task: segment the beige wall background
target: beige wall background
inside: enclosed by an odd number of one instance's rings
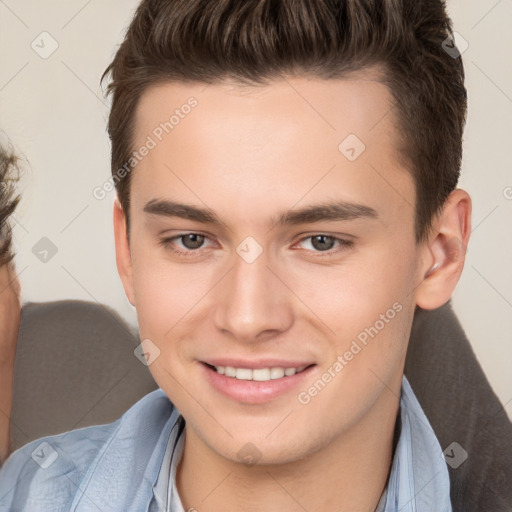
[[[15,232],[18,268],[23,292],[23,301],[48,301],[71,298],[97,301],[114,307],[132,326],[137,325],[134,310],[126,299],[116,271],[111,220],[113,192],[100,201],[93,196],[93,190],[109,178],[109,146],[106,128],[108,105],[99,86],[100,76],[111,59],[137,4],[137,0],[46,0],[0,0],[0,130],[28,160],[21,185],[23,200],[16,215]],[[461,186],[473,197],[473,230],[462,279],[453,298],[454,308],[493,387],[512,418],[512,70],[510,55],[512,48],[512,0],[449,0],[448,5],[466,68],[469,108]],[[47,261],[43,263],[37,256],[41,249],[49,251]]]

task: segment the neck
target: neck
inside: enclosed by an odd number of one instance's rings
[[[242,510],[265,512],[328,510],[374,512],[386,485],[391,466],[393,451],[393,437],[399,402],[392,393],[384,392],[371,410],[354,426],[333,442],[303,459],[286,464],[260,465],[248,466],[221,456],[209,447],[187,425],[184,453],[177,471],[177,488],[185,510],[218,511],[231,512]]]

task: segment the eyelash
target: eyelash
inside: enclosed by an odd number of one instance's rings
[[[297,243],[319,236],[324,236],[332,239],[336,242],[338,242],[338,249],[330,249],[326,251],[311,251],[317,254],[313,257],[317,258],[328,257],[348,249],[354,245],[354,241],[339,238],[329,235],[320,233],[301,238]],[[202,248],[184,250],[172,248],[174,241],[191,234],[203,236],[205,239],[209,238],[199,233],[191,232],[187,232],[168,238],[164,238],[160,239],[159,244],[165,248],[171,248],[171,251],[179,256],[188,257],[194,257],[202,252]]]

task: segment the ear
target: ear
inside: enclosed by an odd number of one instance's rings
[[[118,271],[127,297],[131,304],[135,307],[135,302],[133,282],[133,270],[129,243],[127,230],[126,215],[118,199],[116,197],[114,204],[113,218],[114,226],[116,261]]]
[[[464,190],[456,189],[448,197],[441,212],[437,215],[433,223],[433,228],[429,237],[422,247],[424,265],[421,271],[423,277],[420,284],[416,289],[415,294],[416,304],[423,309],[434,309],[440,307],[449,300],[461,275],[465,260],[466,250],[471,230],[471,198]]]

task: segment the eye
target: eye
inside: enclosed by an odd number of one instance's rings
[[[189,256],[194,256],[201,253],[203,248],[203,245],[207,237],[198,233],[191,233],[184,233],[168,238],[164,238],[159,241],[160,245],[170,250],[176,254],[188,257]]]
[[[207,236],[197,233],[190,232],[188,233],[182,233],[173,237],[163,238],[159,241],[160,245],[174,253],[180,256],[189,257],[199,256],[206,248],[204,245],[205,241],[209,240]],[[314,257],[328,257],[348,249],[354,245],[354,241],[338,238],[330,235],[322,234],[314,234],[300,240],[298,244],[303,244],[309,241],[310,248],[306,248],[306,251],[316,253]]]
[[[313,252],[320,253],[314,257],[318,257],[329,256],[348,249],[353,246],[354,242],[351,240],[347,240],[324,234],[316,234],[304,238],[299,241],[299,244],[310,240],[309,246],[313,248]]]

